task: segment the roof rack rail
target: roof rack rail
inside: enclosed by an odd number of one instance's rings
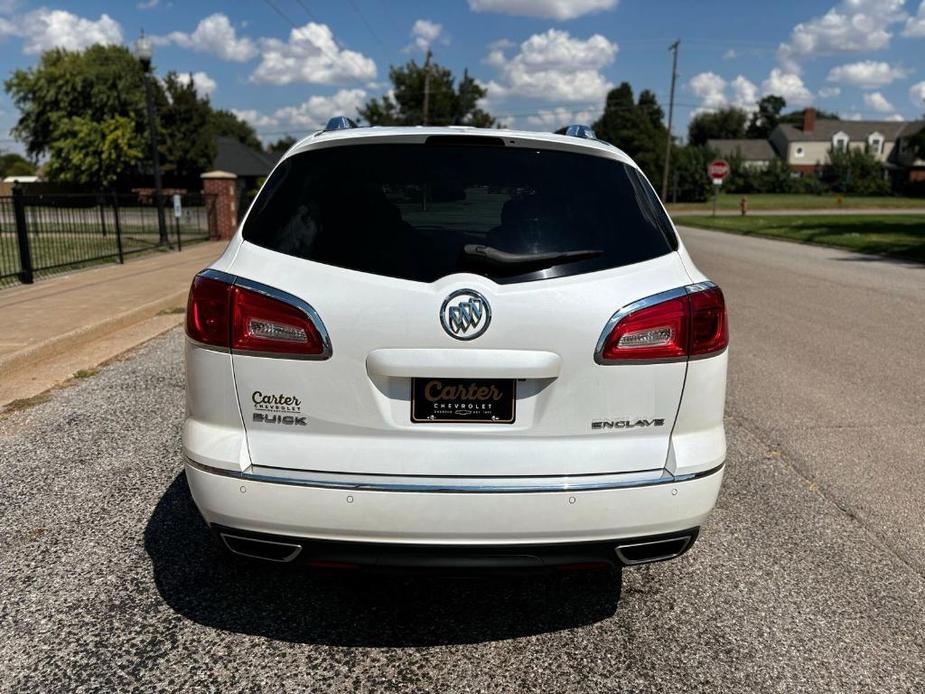
[[[572,125],[565,126],[554,131],[554,134],[564,135],[586,139],[597,139],[593,130],[590,126],[581,124],[570,124]]]
[[[352,120],[343,115],[330,118],[322,131],[324,132],[345,129],[357,128],[359,126]]]

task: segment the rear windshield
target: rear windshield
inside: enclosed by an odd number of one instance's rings
[[[423,144],[368,144],[319,149],[295,155],[281,163],[256,200],[242,231],[245,240],[281,253],[352,270],[427,283],[454,273],[471,272],[504,284],[585,273],[627,265],[663,255],[678,247],[674,233],[648,182],[634,168],[608,158],[557,151],[498,146]]]

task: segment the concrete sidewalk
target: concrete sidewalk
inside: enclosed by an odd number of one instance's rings
[[[167,252],[117,265],[109,265],[40,281],[33,285],[26,285],[0,290],[0,323],[4,327],[0,337],[0,407],[14,400],[33,396],[71,377],[76,371],[86,371],[132,347],[182,322],[187,292],[193,275],[221,254],[227,242],[207,242],[186,248],[181,252]]]

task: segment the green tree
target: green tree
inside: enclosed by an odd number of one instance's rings
[[[297,142],[296,138],[289,135],[285,135],[269,145],[267,149],[268,152],[282,155]]]
[[[829,163],[824,167],[823,177],[835,192],[863,195],[885,195],[890,193],[890,185],[885,178],[882,165],[872,153],[856,148],[850,148],[846,150],[837,150],[833,148],[829,150]]]
[[[175,72],[169,72],[163,80],[164,99],[158,110],[160,151],[164,162],[163,170],[166,175],[172,174],[180,178],[192,178],[211,168],[216,153],[213,134],[209,126],[212,111],[208,98],[198,96],[192,76],[188,81],[181,81]]]
[[[233,137],[252,148],[262,151],[262,145],[254,128],[230,111],[221,109],[213,110],[210,116],[210,129],[213,135]]]
[[[131,119],[124,116],[114,116],[100,121],[85,117],[74,117],[59,119],[53,129],[47,172],[50,179],[94,188],[101,190],[111,188],[120,177],[130,172],[143,158],[144,140],[139,136]]]
[[[457,87],[453,74],[449,69],[433,63],[428,67],[419,65],[412,60],[402,66],[391,66],[389,74],[393,87],[394,99],[387,95],[379,99],[371,99],[359,111],[360,117],[371,125],[419,125],[424,123],[423,107],[427,74],[429,69],[428,125],[470,125],[478,127],[492,127],[496,120],[476,104],[488,92],[464,71]]]
[[[757,110],[752,115],[745,133],[746,137],[757,139],[767,139],[780,121],[780,114],[787,104],[783,97],[775,95],[767,95],[758,101]]]
[[[633,90],[629,83],[623,82],[608,93],[602,115],[592,126],[597,137],[616,146],[633,158],[650,179],[657,185],[661,179],[664,162],[664,155],[668,133],[663,121],[664,113],[654,94],[648,90],[643,90],[639,95],[638,101],[634,101]]]
[[[677,147],[673,150],[672,159],[673,178],[672,189],[677,189],[677,200],[682,201],[695,202],[706,201],[713,193],[713,185],[707,173],[707,166],[716,156],[715,152],[705,147],[687,145],[683,147]]]
[[[139,62],[125,47],[95,45],[79,52],[55,49],[43,53],[37,66],[15,70],[5,82],[5,88],[21,115],[11,133],[25,144],[27,155],[36,159],[49,153],[54,134],[66,120],[79,117],[98,124],[113,118],[125,118],[137,135],[145,134],[146,118],[143,82],[144,74]]]
[[[19,154],[13,153],[7,153],[5,154],[0,154],[0,178],[8,176],[27,175],[31,175],[35,173],[35,168],[33,164]]]
[[[694,146],[705,146],[708,139],[737,139],[745,137],[745,127],[748,116],[744,110],[734,107],[727,107],[714,112],[707,112],[701,113],[692,118],[688,127],[688,143]]]

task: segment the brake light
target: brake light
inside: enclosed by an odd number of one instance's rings
[[[186,332],[191,339],[206,345],[228,348],[230,344],[229,306],[232,284],[200,275],[194,278],[188,298],[186,317]]]
[[[663,300],[633,310],[618,320],[609,333],[600,351],[598,361],[604,363],[631,361],[675,361],[722,351],[728,344],[728,326],[723,295],[717,286],[678,295],[673,291]]]
[[[300,308],[258,292],[235,285],[233,289],[232,308],[232,350],[306,356],[318,356],[324,354],[324,343],[313,321]]]
[[[269,295],[277,292],[261,285],[240,286],[234,277],[213,273],[217,276],[199,275],[193,281],[188,300],[186,330],[190,338],[202,344],[230,349],[235,352],[271,355],[300,358],[324,358],[330,355],[320,322],[312,309],[296,298],[278,292],[279,298]]]

